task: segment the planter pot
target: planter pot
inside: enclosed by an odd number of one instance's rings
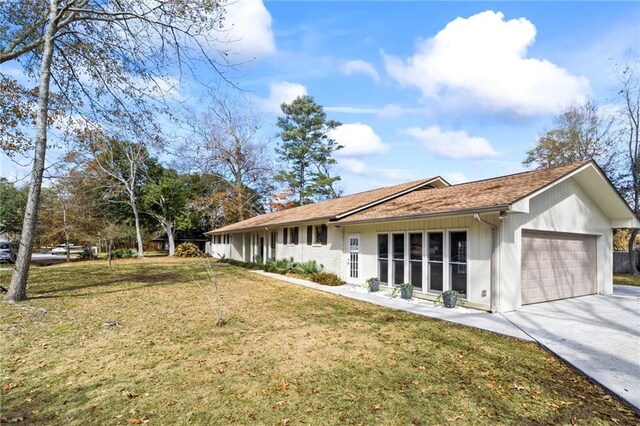
[[[407,289],[401,289],[400,294],[401,292],[401,298],[404,299],[411,299],[412,297],[413,291],[413,287],[411,287]]]
[[[379,291],[380,281],[376,280],[371,283],[370,283],[368,288],[370,292],[375,292]]]
[[[449,308],[453,308],[456,306],[457,302],[457,296],[454,294],[447,294],[443,296],[443,303],[445,307]]]

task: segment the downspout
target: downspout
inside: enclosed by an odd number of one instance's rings
[[[491,312],[495,312],[499,311],[499,290],[496,285],[496,281],[495,277],[496,273],[496,269],[497,237],[497,226],[481,218],[479,214],[475,213],[473,216],[474,220],[486,226],[491,229],[492,241],[491,245],[492,249],[490,267],[491,270],[490,275],[490,289],[491,299],[490,308]]]

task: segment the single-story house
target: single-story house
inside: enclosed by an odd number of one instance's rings
[[[522,305],[597,293],[612,294],[612,228],[639,228],[640,222],[594,161],[587,161],[564,166],[521,173],[451,186],[443,178],[435,177],[360,193],[318,203],[262,215],[208,232],[212,239],[210,247],[212,255],[246,261],[262,261],[269,258],[292,258],[298,262],[315,260],[350,284],[363,284],[367,278],[376,277],[389,288],[408,281],[414,285],[414,296],[430,299],[449,288],[461,292],[466,306],[497,312],[516,310]]]

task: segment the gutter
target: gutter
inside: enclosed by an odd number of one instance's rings
[[[229,230],[223,228],[219,228],[214,230],[208,231],[204,234],[235,234],[240,233],[261,231],[262,230],[267,229],[271,230],[283,227],[288,227],[306,224],[329,224],[334,215],[310,219],[304,219],[288,222],[282,222],[262,224],[257,225],[245,228],[240,228]],[[232,224],[227,226],[233,226]]]
[[[492,240],[492,244],[490,282],[490,293],[491,297],[490,306],[490,310],[494,313],[499,311],[499,286],[496,285],[496,273],[497,269],[496,265],[497,247],[497,226],[481,218],[479,213],[474,213],[473,216],[474,220],[482,224],[491,229]]]
[[[388,217],[375,219],[364,219],[356,221],[348,221],[350,220],[342,221],[330,220],[330,223],[334,225],[340,225],[344,226],[364,224],[386,222],[393,222],[401,220],[411,220],[435,218],[449,216],[465,216],[471,214],[487,213],[496,212],[509,211],[511,206],[509,205],[501,205],[499,206],[492,206],[484,208],[466,209],[428,214],[420,214],[401,216]]]

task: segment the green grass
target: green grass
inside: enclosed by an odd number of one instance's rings
[[[625,274],[614,274],[613,279],[613,283],[616,284],[626,285],[633,286],[640,286],[640,276],[629,275]]]
[[[205,277],[199,260],[156,258],[117,261],[110,270],[102,260],[32,269],[28,302],[14,305],[4,304],[0,313],[2,385],[2,423],[21,420],[31,424],[128,424],[147,421],[151,424],[461,424],[611,424],[638,424],[638,416],[536,345],[469,328],[385,309],[259,276],[239,268],[221,264],[215,266],[223,294],[227,324],[218,328],[204,291],[192,281]],[[118,327],[102,327],[109,319],[119,322]],[[0,278],[5,284],[9,274],[5,272]]]

